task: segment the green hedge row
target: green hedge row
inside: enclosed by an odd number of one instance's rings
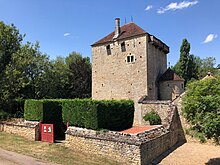
[[[121,130],[132,127],[134,114],[134,105],[133,101],[129,100],[118,100],[120,101],[113,100],[109,101],[103,100],[104,101],[99,101],[88,99],[66,99],[61,100],[59,99],[57,100],[27,100],[25,103],[25,109],[24,116],[26,120],[33,120],[45,122],[49,123],[53,123],[54,121],[61,120],[65,122],[69,121],[69,125],[88,128],[96,130],[102,129],[117,130]],[[60,117],[62,113],[62,119],[58,118],[59,115]]]
[[[62,121],[62,107],[59,100],[35,100],[31,99],[25,101],[24,112],[24,116],[25,120],[34,121],[40,121],[44,123],[52,123],[52,124]]]

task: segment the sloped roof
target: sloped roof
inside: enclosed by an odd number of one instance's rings
[[[216,78],[212,76],[210,71],[209,73],[208,71],[208,74],[203,78],[201,79],[204,80],[212,78]]]
[[[159,78],[159,81],[171,81],[169,80],[178,81],[185,81],[185,80],[175,73],[172,69],[168,68],[164,74]]]
[[[132,22],[127,24],[126,24],[121,27],[120,28],[120,34],[118,38],[116,39],[122,39],[131,37],[140,35],[147,34],[147,32],[146,32],[141,28],[134,23]],[[111,33],[98,41],[93,44],[92,45],[92,46],[105,43],[108,42],[112,42],[113,40],[113,38],[115,34],[115,32],[113,32]]]

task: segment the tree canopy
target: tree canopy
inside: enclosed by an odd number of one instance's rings
[[[34,44],[29,42],[22,44],[23,37],[25,36],[20,34],[18,29],[13,25],[6,25],[2,22],[0,22],[0,95],[0,111],[3,110],[7,112],[15,113],[15,104],[16,100],[28,99],[57,98],[80,98],[91,97],[91,65],[89,57],[83,57],[80,53],[74,52],[70,53],[67,57],[58,57],[54,60],[50,60],[48,56],[40,51],[39,41]]]
[[[16,51],[20,49],[21,43],[23,39],[23,35],[20,34],[18,29],[12,24],[13,25],[7,25],[2,22],[0,22],[0,75],[1,75],[6,66],[10,61],[11,59],[11,55],[16,52]]]
[[[202,59],[198,56],[196,56],[192,54],[190,54],[190,44],[187,39],[183,39],[182,44],[180,48],[180,59],[172,69],[180,76],[185,79],[185,84],[190,81],[195,80],[201,79],[206,76],[208,72],[211,72],[212,74],[216,74],[216,67],[215,69],[216,59],[213,57],[209,57]]]

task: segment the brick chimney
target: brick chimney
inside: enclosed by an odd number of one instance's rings
[[[119,37],[120,33],[120,18],[117,18],[115,19],[116,23],[115,30],[115,34],[113,38],[113,39],[117,39]]]

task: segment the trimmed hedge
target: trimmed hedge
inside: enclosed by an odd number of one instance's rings
[[[59,100],[50,100],[44,99],[46,100],[27,100],[25,101],[24,112],[24,116],[25,120],[34,121],[39,121],[43,123],[55,124],[54,125],[55,140],[56,139],[64,139],[65,126],[62,119],[62,108],[61,104]]]
[[[60,103],[60,101],[56,100],[36,100],[30,99],[32,100],[27,100],[25,101],[24,112],[24,116],[25,120],[36,121],[40,121],[43,123],[50,123],[54,124],[60,121],[62,121],[62,107]]]
[[[57,99],[59,100],[27,100],[25,103],[25,111],[24,115],[26,120],[32,120],[45,122],[52,123],[58,120],[62,120],[59,118],[61,112],[62,113],[63,121],[68,122],[70,126],[74,126],[83,127],[96,130],[103,129],[116,130],[121,130],[126,129],[132,127],[134,115],[134,105],[133,101],[129,100],[117,100],[119,101],[114,100],[108,101],[104,100],[100,101],[88,99],[69,99],[63,100]]]
[[[120,100],[118,101],[114,100],[108,101],[104,100],[100,101],[86,99],[82,100],[78,99],[73,99],[75,100],[66,100],[62,102],[63,112],[63,117],[64,121],[68,121],[70,126],[71,125],[88,128],[96,130],[101,129],[117,130],[121,130],[132,127],[134,115],[134,105],[133,101],[127,100]]]

